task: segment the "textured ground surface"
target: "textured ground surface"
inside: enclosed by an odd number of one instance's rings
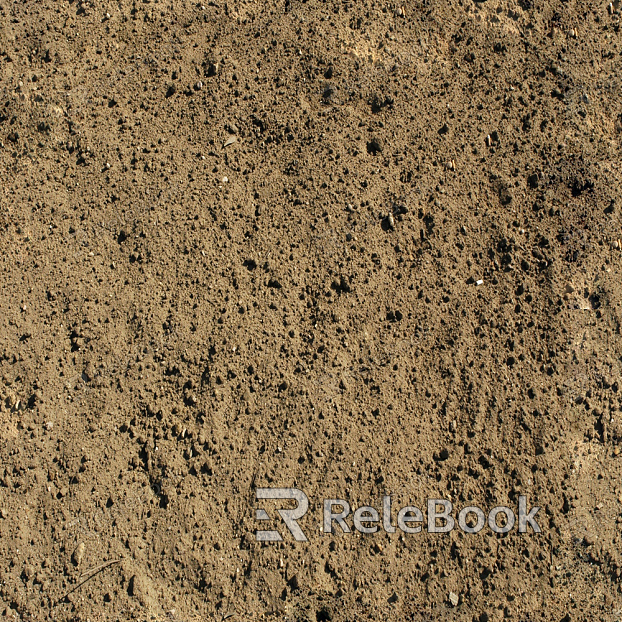
[[[615,7],[584,1],[409,2],[403,6],[371,2],[243,2],[0,0],[0,614],[18,620],[517,620],[618,620],[622,611],[620,533],[622,527],[621,228],[622,44]],[[437,496],[464,505],[517,507],[519,493],[538,506],[542,534],[393,534],[321,536],[321,499],[336,497],[377,507],[386,492],[397,507]],[[296,486],[308,493],[312,510],[300,522],[310,542],[255,543],[257,486]]]

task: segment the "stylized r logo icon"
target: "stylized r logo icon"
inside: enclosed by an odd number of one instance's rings
[[[278,512],[296,541],[309,541],[297,523],[297,520],[303,517],[308,510],[309,504],[308,498],[302,490],[291,488],[257,488],[256,493],[256,499],[291,499],[297,501],[298,505],[293,509],[278,509]],[[257,530],[256,535],[256,540],[262,542],[278,542],[283,540],[281,534],[276,530]],[[264,509],[260,508],[256,510],[256,520],[269,520],[269,515]]]

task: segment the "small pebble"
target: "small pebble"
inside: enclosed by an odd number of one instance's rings
[[[476,281],[476,285],[478,286],[483,284],[483,279],[480,279]]]
[[[459,596],[453,592],[449,592],[449,600],[451,604],[453,607],[457,607],[459,602]]]
[[[387,222],[390,228],[393,229],[395,228],[395,221],[392,213],[389,213],[387,217]]]
[[[90,360],[86,365],[84,370],[83,375],[84,380],[88,382],[92,380],[94,378],[95,374],[95,369],[93,364]]]
[[[72,554],[71,559],[73,564],[78,568],[83,558],[86,548],[84,542],[80,542],[75,549]]]

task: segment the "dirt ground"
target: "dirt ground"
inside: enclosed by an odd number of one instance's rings
[[[622,390],[622,226],[622,48],[619,3],[539,0],[425,0],[401,5],[360,1],[124,0],[0,0],[0,615],[10,620],[100,621],[289,620],[615,621],[622,616]],[[536,507],[540,531],[451,533],[321,533],[323,500],[333,498],[381,509],[383,495],[392,495],[392,525],[400,507],[438,497],[465,506],[518,508],[519,495]],[[309,512],[298,522],[309,541],[295,542],[275,512],[289,504],[255,499],[259,487],[299,488],[309,497]],[[282,543],[258,543],[255,531],[278,528]],[[267,509],[271,523],[255,519],[259,508]]]

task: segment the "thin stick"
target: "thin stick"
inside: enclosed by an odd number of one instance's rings
[[[117,563],[121,561],[122,559],[123,558],[119,558],[119,559],[106,562],[98,566],[85,571],[81,574],[79,578],[81,578],[88,574],[93,573],[95,574],[101,570],[105,569],[107,567]]]
[[[105,563],[80,575],[80,578],[89,572],[93,573],[61,597],[54,606],[56,606],[65,600],[68,596],[79,588],[102,571],[108,567],[121,562],[123,558],[119,558]]]

